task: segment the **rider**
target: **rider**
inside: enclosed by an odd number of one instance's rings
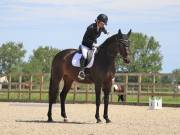
[[[83,55],[80,61],[80,67],[81,67],[78,77],[79,79],[84,80],[85,78],[85,74],[84,70],[85,66],[85,62],[87,58],[88,51],[93,49],[94,46],[95,48],[97,43],[97,39],[101,34],[102,31],[104,34],[108,34],[107,30],[105,29],[104,25],[107,25],[108,19],[107,15],[103,14],[99,14],[97,17],[97,20],[96,18],[95,23],[93,23],[87,27],[87,29],[85,33],[82,41],[82,45],[80,45],[80,48],[82,52],[82,56]]]

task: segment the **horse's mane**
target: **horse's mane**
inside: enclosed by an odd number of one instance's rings
[[[115,34],[111,36],[106,39],[99,47],[100,48],[104,47],[108,45],[116,39],[114,38],[118,35],[116,34]]]

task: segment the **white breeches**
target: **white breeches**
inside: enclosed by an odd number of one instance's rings
[[[81,49],[83,57],[86,59],[87,59],[88,51],[91,50],[87,47],[83,45],[81,45]]]

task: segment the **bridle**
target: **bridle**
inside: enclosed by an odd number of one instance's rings
[[[124,39],[118,39],[118,40],[120,43],[119,42],[120,46],[125,47],[126,52],[129,53],[129,42],[131,41]],[[121,57],[123,57],[123,59],[127,60],[129,58],[125,57],[125,59],[122,55]]]

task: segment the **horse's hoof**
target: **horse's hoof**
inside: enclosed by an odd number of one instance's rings
[[[110,119],[106,119],[106,123],[111,123],[111,120]]]
[[[103,122],[99,119],[97,119],[97,123],[101,123]]]
[[[64,118],[64,122],[68,122],[68,118]]]

